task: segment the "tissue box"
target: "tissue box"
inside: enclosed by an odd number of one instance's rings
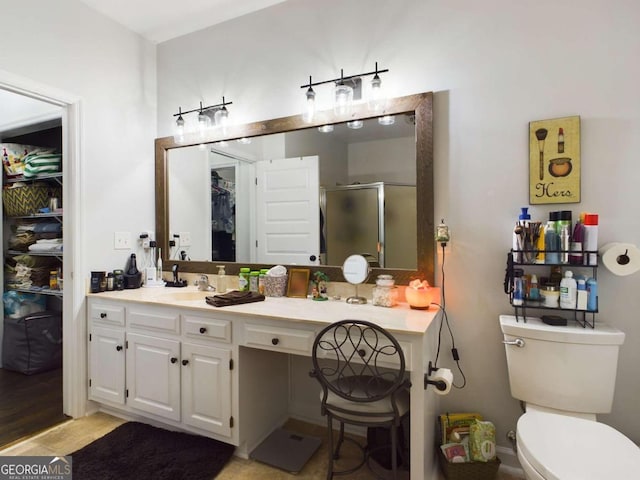
[[[270,297],[281,297],[286,295],[287,283],[288,275],[281,276],[265,276],[263,279],[265,290],[265,296]]]

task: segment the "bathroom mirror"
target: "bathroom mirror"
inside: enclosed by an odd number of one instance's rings
[[[233,238],[233,255],[238,251],[248,252],[254,245],[254,236],[248,234],[260,215],[254,192],[234,191],[238,200],[231,205],[213,202],[225,199],[228,191],[248,185],[245,175],[255,176],[258,165],[256,151],[273,150],[267,158],[287,157],[292,150],[281,145],[298,145],[294,152],[309,156],[319,148],[321,157],[329,156],[321,150],[331,141],[329,136],[318,132],[317,127],[327,124],[334,125],[336,135],[342,130],[348,133],[363,133],[363,129],[352,131],[346,128],[346,122],[360,119],[378,127],[377,116],[368,111],[366,105],[358,105],[350,115],[337,116],[331,111],[317,113],[314,123],[303,123],[301,115],[229,127],[226,132],[212,131],[203,138],[184,138],[181,143],[170,137],[156,139],[156,212],[157,238],[162,249],[166,266],[179,265],[180,271],[214,273],[216,264],[227,264],[227,273],[234,274],[240,266],[283,264],[308,266],[326,273],[331,280],[342,280],[340,266],[347,255],[331,248],[310,260],[313,255],[258,260],[249,254],[233,256],[224,250],[225,238]],[[316,186],[322,203],[319,213],[315,206],[301,216],[322,224],[322,208],[331,208],[332,198],[340,210],[345,203],[355,205],[358,200],[348,200],[342,196],[354,193],[369,195],[389,212],[395,196],[402,211],[416,209],[401,221],[399,215],[390,215],[382,234],[383,242],[354,247],[348,253],[358,252],[376,257],[371,266],[383,265],[387,268],[376,268],[376,273],[391,273],[401,282],[419,276],[433,281],[434,247],[433,242],[432,93],[424,93],[390,100],[384,114],[393,115],[405,132],[402,146],[393,146],[396,156],[407,155],[406,138],[414,130],[412,152],[414,168],[399,182],[376,182],[376,176],[360,177],[356,185],[331,185],[319,190],[319,184],[332,182],[323,177]],[[332,225],[328,222],[323,226],[324,242],[335,234],[334,245],[345,245],[347,232],[344,226],[327,230]],[[408,201],[394,183],[414,184],[412,188],[404,188],[414,196]],[[378,132],[369,127],[369,140],[381,140],[386,134],[380,126]],[[389,171],[398,170],[399,160],[391,155],[386,162]],[[212,253],[212,230],[219,232],[220,241]],[[298,166],[295,162],[283,170],[291,178]],[[394,257],[394,251],[410,252],[408,260]],[[198,220],[184,223],[198,209],[203,210]],[[218,206],[220,212],[233,212],[235,216],[211,214]],[[370,225],[374,223],[359,215],[361,225]],[[188,248],[169,248],[169,240]],[[245,146],[236,140],[249,138],[252,144]],[[347,220],[342,224],[348,227],[358,222]],[[394,243],[402,247],[393,249],[384,247]],[[339,161],[332,156],[335,168],[339,168]],[[326,177],[321,164],[319,176]],[[278,138],[289,135],[284,144]]]

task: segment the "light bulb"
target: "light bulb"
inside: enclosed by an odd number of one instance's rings
[[[325,125],[318,127],[318,130],[323,133],[329,133],[333,131],[334,129],[333,125]]]
[[[347,85],[346,86],[341,80],[336,86],[335,91],[335,95],[334,112],[338,115],[347,115],[350,111],[353,99],[353,88]]]
[[[228,123],[228,117],[229,113],[224,104],[221,109],[217,110],[215,114],[215,122],[216,126],[220,126],[223,134],[226,134]]]
[[[198,130],[201,136],[205,133],[208,127],[209,119],[207,115],[201,110],[200,111],[198,115]]]
[[[177,120],[176,121],[176,132],[175,137],[176,141],[181,142],[184,140],[184,135],[185,127],[184,129],[185,122],[182,116],[183,115],[179,115]]]
[[[371,89],[368,101],[368,107],[370,111],[382,111],[386,107],[386,103],[387,99],[382,86],[381,80],[377,72],[371,82]]]
[[[315,93],[312,87],[310,86],[306,93],[306,108],[304,116],[304,121],[307,123],[311,123],[315,114]]]
[[[347,127],[351,129],[359,129],[363,127],[363,121],[361,120],[352,120],[354,121],[347,122]]]

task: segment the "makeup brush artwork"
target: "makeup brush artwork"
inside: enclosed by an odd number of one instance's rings
[[[580,197],[580,116],[568,117],[530,122],[529,187],[529,204],[536,204],[579,203]]]

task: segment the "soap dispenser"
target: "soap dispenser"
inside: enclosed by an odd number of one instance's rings
[[[216,291],[222,294],[226,293],[226,277],[225,266],[223,265],[218,265],[217,268],[218,268],[217,279],[217,287]]]

